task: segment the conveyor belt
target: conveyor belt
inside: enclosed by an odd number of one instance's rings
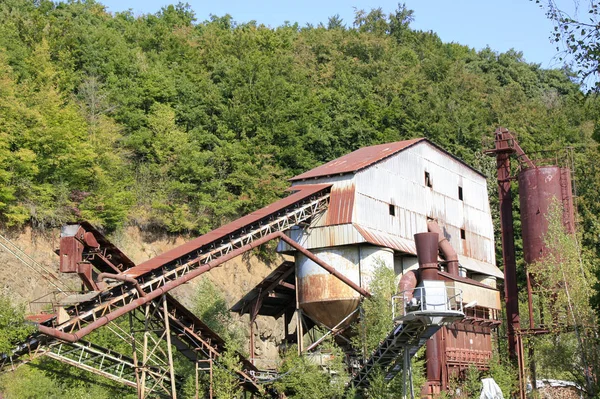
[[[323,213],[327,208],[331,184],[299,186],[293,194],[262,209],[235,221],[139,265],[128,268],[122,275],[136,282],[121,282],[110,286],[91,299],[80,302],[65,309],[70,319],[62,323],[53,318],[39,324],[40,333],[33,334],[26,342],[17,347],[10,358],[4,357],[3,364],[15,363],[20,356],[54,343],[56,336],[64,341],[74,342],[117,317],[125,314],[146,303],[152,303],[149,293],[164,295],[170,290],[201,273],[261,244],[275,237],[279,233],[301,223],[307,223],[314,217]],[[219,353],[225,348],[222,340],[192,314],[168,295],[169,321],[175,337],[172,344],[190,359],[194,350],[206,353],[213,351]],[[100,256],[96,255],[89,260],[99,272],[115,273],[114,266],[104,267]],[[239,370],[240,379],[254,391],[257,387],[244,370]],[[247,360],[241,359],[244,368],[251,372],[257,370]],[[119,265],[131,265],[127,258],[112,257],[119,260]],[[101,252],[102,257],[107,258],[108,253]]]
[[[308,221],[325,210],[328,204],[330,185],[308,185],[299,187],[299,191],[258,211],[205,235],[182,246],[132,268],[123,273],[125,276],[135,278],[144,294],[128,283],[120,284],[102,292],[95,300],[83,302],[66,309],[71,319],[59,325],[52,325],[53,329],[64,332],[75,333],[86,325],[113,312],[118,311],[128,305],[136,307],[143,295],[159,290],[164,293],[188,280],[198,274],[257,246],[269,238],[270,234],[287,230],[297,224]],[[92,331],[88,329],[79,338]],[[43,333],[49,330],[40,329]]]

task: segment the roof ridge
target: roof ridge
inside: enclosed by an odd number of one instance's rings
[[[427,138],[422,137],[420,138],[410,139],[396,142],[384,143],[363,147],[328,162],[301,174],[290,178],[289,182],[333,175],[339,175],[356,172],[383,160],[408,148],[415,144],[424,141],[430,142]],[[381,151],[380,148],[388,146],[385,150]]]

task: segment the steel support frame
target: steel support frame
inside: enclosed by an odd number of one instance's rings
[[[515,153],[524,158],[527,165],[533,165],[520,148],[509,131],[503,128],[498,128],[495,133],[495,148],[485,152],[490,155],[495,155],[497,166],[497,175],[501,229],[502,251],[504,267],[504,286],[507,320],[507,329],[509,352],[510,358],[518,365],[519,389],[520,398],[525,399],[525,382],[523,345],[521,336],[516,269],[516,258],[514,238],[514,223],[512,213],[513,199],[511,189],[512,182],[510,156]]]
[[[303,352],[309,352],[314,349],[324,341],[328,337],[331,335],[334,336],[339,336],[347,342],[351,344],[350,340],[340,334],[347,330],[350,326],[341,327],[342,325],[357,313],[358,313],[360,308],[357,308],[352,312],[344,318],[336,325],[334,327],[330,328],[318,321],[308,315],[306,317],[310,318],[314,323],[326,329],[327,333],[307,347],[308,348],[303,349]],[[304,314],[301,310],[301,315],[305,315]]]
[[[176,377],[174,371],[172,352],[170,323],[167,314],[166,297],[164,296],[155,302],[148,303],[138,310],[138,316],[130,312],[130,333],[134,359],[135,381],[139,399],[145,399],[150,392],[160,391],[163,395],[173,398],[177,397]],[[163,306],[157,306],[158,301]],[[137,357],[140,351],[142,357]]]
[[[65,343],[57,341],[51,345],[45,355],[50,358],[58,361],[87,371],[133,388],[136,388],[135,373],[135,364],[131,359],[113,351],[110,351],[87,342],[81,341],[77,343]]]
[[[329,192],[314,199],[305,205],[292,209],[287,213],[257,227],[253,230],[238,237],[233,238],[226,243],[214,249],[205,249],[206,253],[199,250],[198,256],[193,259],[180,264],[166,265],[145,275],[141,276],[137,279],[142,292],[128,284],[120,283],[114,286],[100,298],[100,302],[90,307],[88,302],[67,309],[72,316],[70,320],[55,327],[56,330],[72,333],[116,310],[130,304],[148,294],[164,287],[168,284],[177,282],[201,267],[215,263],[238,250],[246,248],[254,248],[254,244],[275,233],[284,231],[309,219],[324,212],[328,205]],[[44,328],[39,329],[44,334]]]

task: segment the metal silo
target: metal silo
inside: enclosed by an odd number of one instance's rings
[[[570,173],[569,169],[556,166],[543,166],[524,169],[518,174],[520,205],[523,245],[523,253],[525,262],[529,264],[543,258],[547,254],[548,250],[544,243],[545,235],[548,229],[548,214],[553,198],[563,204],[563,224],[569,233],[574,231],[574,220]]]
[[[299,253],[296,257],[298,284],[298,299],[300,307],[307,315],[331,328],[335,326],[356,309],[360,302],[360,295],[354,290],[339,279],[322,268],[304,255]],[[393,270],[393,250],[367,245],[353,245],[351,246],[341,246],[318,249],[312,251],[316,256],[354,282],[367,290],[374,270],[378,265],[384,265]],[[346,322],[352,322],[352,318]]]

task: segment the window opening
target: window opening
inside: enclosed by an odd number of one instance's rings
[[[459,200],[463,201],[463,189],[460,185],[458,188],[458,196]]]
[[[431,178],[429,172],[426,171],[425,174],[425,186],[430,188],[432,187],[432,183]]]
[[[461,239],[466,239],[466,231],[463,229],[460,230]]]
[[[393,204],[389,204],[389,215],[394,216],[395,216],[395,206]]]

